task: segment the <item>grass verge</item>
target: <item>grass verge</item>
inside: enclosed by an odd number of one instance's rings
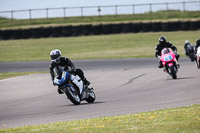
[[[171,41],[178,49],[179,54],[184,57],[184,43],[186,39],[190,41],[194,44],[199,37],[200,30],[196,31],[189,31],[167,32],[150,32],[146,33],[114,34],[110,35],[90,36],[71,37],[65,38],[52,38],[38,39],[16,40],[0,40],[0,61],[33,61],[50,60],[49,54],[52,49],[60,49],[62,52],[62,56],[65,56],[71,59],[94,59],[117,58],[126,58],[149,57],[154,57],[155,47],[158,43],[158,38],[163,35],[167,36],[168,41]]]
[[[0,80],[9,78],[14,77],[22,76],[27,75],[34,74],[43,73],[47,73],[45,72],[2,72],[4,73],[0,73]]]
[[[72,132],[90,133],[94,133],[107,132],[111,133],[120,132],[133,132],[144,133],[149,132],[163,133],[168,133],[174,132],[172,133],[189,132],[196,132],[196,133],[200,132],[200,105],[191,105],[193,106],[182,107],[180,108],[164,109],[151,112],[140,113],[128,115],[120,116],[104,117],[74,121],[59,122],[55,123],[21,127],[6,129],[1,129],[0,132],[30,132],[28,133],[35,132],[67,132],[74,133]],[[6,123],[2,126],[6,127]]]

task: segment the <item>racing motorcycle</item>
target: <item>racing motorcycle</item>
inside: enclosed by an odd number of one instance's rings
[[[200,47],[197,48],[196,58],[197,68],[200,69]]]
[[[195,59],[194,47],[191,45],[187,45],[186,50],[185,48],[185,52],[188,54],[186,54],[190,59],[192,61],[196,60]]]
[[[164,67],[163,71],[167,73],[171,76],[172,76],[173,79],[176,79],[177,78],[177,74],[179,66],[179,64],[177,67],[177,62],[175,53],[170,49],[169,48],[165,48],[161,51],[161,55],[160,59]]]
[[[66,94],[67,97],[73,104],[78,105],[84,100],[88,102],[89,103],[93,103],[95,101],[96,97],[92,87],[85,85],[84,85],[82,80],[79,76],[75,74],[71,74],[71,73],[67,71],[63,71],[61,79],[58,78],[60,77],[55,77],[54,81],[54,85],[55,85],[59,86],[61,91]]]

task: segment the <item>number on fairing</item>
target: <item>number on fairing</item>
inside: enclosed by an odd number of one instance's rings
[[[173,59],[172,55],[167,55],[164,57],[164,61],[169,61]]]

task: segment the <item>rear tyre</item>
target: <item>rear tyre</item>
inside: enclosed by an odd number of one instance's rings
[[[88,93],[89,96],[88,97],[86,100],[88,103],[93,103],[94,102],[96,98],[95,94],[91,89]]]
[[[69,86],[65,88],[64,87],[64,91],[66,95],[73,104],[78,105],[79,105],[81,101],[77,91],[74,89],[72,88],[74,87]]]

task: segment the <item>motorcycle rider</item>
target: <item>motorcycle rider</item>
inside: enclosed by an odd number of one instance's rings
[[[197,39],[195,47],[195,56],[197,52],[197,49],[200,45],[200,39]]]
[[[76,68],[75,66],[70,59],[61,56],[61,51],[58,49],[54,49],[50,52],[51,62],[51,63],[49,67],[50,71],[50,73],[52,81],[54,81],[55,76],[59,78],[57,79],[61,78],[63,70],[68,71],[71,73],[75,73],[76,74],[82,79],[84,84],[88,86],[90,85],[90,83],[85,77],[83,72],[80,68]],[[60,89],[60,87],[58,87],[58,92],[59,94],[63,94],[63,93]],[[54,85],[54,82],[53,83]]]
[[[180,56],[177,52],[177,48],[170,42],[167,42],[167,40],[165,36],[161,36],[159,39],[159,44],[155,46],[155,58],[156,56],[159,60],[159,64],[158,67],[161,68],[163,68],[163,65],[161,61],[160,60],[161,52],[163,48],[171,48],[174,52],[176,56],[177,62]],[[177,64],[178,67],[181,67],[179,66],[181,65]]]
[[[188,46],[192,47],[192,50],[194,50],[193,45],[187,40],[186,39],[184,47],[185,51],[185,55],[188,56],[189,56],[190,53],[187,52],[190,52],[186,49],[189,49],[187,48]],[[193,52],[195,51],[190,51],[192,52]]]

